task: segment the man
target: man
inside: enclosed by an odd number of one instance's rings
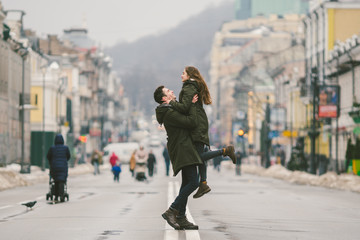
[[[163,156],[165,161],[166,169],[166,176],[169,176],[170,160],[169,154],[168,151],[167,146],[165,146],[163,152]]]
[[[154,173],[154,169],[156,162],[156,158],[151,149],[149,152],[147,161],[148,173],[149,176],[152,177]]]
[[[185,214],[188,197],[190,194],[198,188],[199,184],[197,169],[198,164],[199,165],[203,163],[193,144],[190,135],[190,129],[196,127],[197,121],[196,110],[194,104],[190,107],[189,115],[184,115],[172,109],[172,105],[166,104],[167,99],[175,100],[176,98],[173,92],[163,86],[159,86],[154,93],[154,98],[156,102],[160,104],[156,109],[156,116],[159,123],[164,124],[168,137],[168,141],[167,145],[174,174],[175,177],[181,169],[182,178],[182,182],[179,194],[166,212],[161,215],[174,229],[198,229],[198,226],[188,221]],[[197,95],[195,95],[192,102],[195,103],[197,100]]]
[[[241,175],[241,171],[242,157],[242,153],[238,150],[236,153],[236,175]]]
[[[135,177],[138,180],[142,181],[147,180],[145,172],[146,170],[146,166],[148,155],[148,153],[144,148],[141,144],[140,149],[137,150],[135,156],[136,161],[135,172],[136,172]]]
[[[91,156],[91,163],[94,167],[94,175],[99,174],[100,174],[99,166],[102,162],[102,156],[99,150],[95,149],[93,152],[93,154]]]

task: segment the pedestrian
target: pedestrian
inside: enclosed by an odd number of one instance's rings
[[[239,151],[237,151],[236,154],[236,175],[241,175],[241,171],[242,157],[242,153]]]
[[[50,172],[50,177],[54,180],[55,186],[55,201],[58,201],[59,196],[61,201],[64,201],[64,186],[67,181],[68,173],[68,162],[70,158],[70,152],[68,146],[64,145],[64,140],[62,134],[57,134],[55,137],[53,146],[48,149],[47,158],[49,162]]]
[[[166,171],[166,176],[169,176],[170,163],[170,159],[167,146],[165,146],[163,152],[163,156],[165,161]]]
[[[353,145],[350,137],[347,142],[347,146],[345,154],[345,173],[347,173],[351,172],[351,169],[348,168],[351,166],[350,162],[351,164],[352,157],[354,150],[354,145]]]
[[[117,161],[121,161],[120,160],[116,154],[115,153],[114,151],[112,154],[113,155],[111,155],[109,160],[112,167],[116,165]]]
[[[94,167],[94,175],[100,174],[99,166],[102,162],[102,156],[100,152],[96,149],[95,149],[92,154],[91,157],[91,163]]]
[[[219,172],[220,172],[220,169],[221,163],[223,159],[223,158],[222,156],[218,156],[214,158],[213,161],[214,169]]]
[[[281,148],[279,153],[280,161],[281,165],[284,166],[285,166],[286,155],[284,150],[285,149]]]
[[[160,85],[154,92],[154,99],[159,105],[156,109],[156,117],[159,124],[163,124],[166,130],[168,142],[167,143],[169,154],[173,170],[175,177],[181,170],[182,181],[179,193],[169,208],[161,216],[175,229],[198,229],[198,226],[188,221],[186,217],[186,208],[189,195],[194,191],[195,191],[199,184],[198,179],[197,166],[203,163],[192,142],[190,134],[190,129],[195,127],[197,123],[197,118],[195,105],[191,104],[188,116],[174,110],[170,105],[165,102],[168,99],[175,99],[174,92]]]
[[[147,161],[148,173],[149,176],[152,177],[154,173],[154,168],[156,164],[156,158],[151,149],[149,152]]]
[[[209,131],[208,120],[203,104],[210,105],[212,101],[207,85],[199,70],[193,66],[186,66],[182,73],[181,78],[183,84],[182,89],[179,95],[179,103],[175,100],[167,100],[166,103],[170,104],[173,108],[183,114],[188,114],[194,95],[198,95],[199,102],[198,100],[195,104],[197,117],[199,122],[195,128],[191,130],[191,136],[196,149],[203,160],[203,164],[199,166],[199,171],[200,183],[198,191],[194,194],[193,198],[198,198],[211,191],[211,189],[207,183],[207,172],[206,161],[219,155],[228,156],[231,158],[234,164],[236,163],[235,151],[232,145],[226,147],[221,150],[204,152],[205,147],[210,147],[208,132]]]
[[[121,171],[121,164],[119,160],[117,160],[114,165],[113,167],[112,165],[112,170],[114,177],[114,182],[117,182],[115,181],[119,182],[120,175]]]
[[[146,171],[148,154],[146,150],[145,151],[144,146],[141,145],[139,149],[136,152],[135,157],[136,161],[135,172],[135,178],[140,181],[142,181],[147,180],[145,172]]]
[[[136,153],[136,149],[135,149],[132,154],[129,162],[129,168],[132,175],[133,178],[134,176],[134,172],[136,165],[136,156],[135,158]]]

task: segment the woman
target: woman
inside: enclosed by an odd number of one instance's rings
[[[235,165],[236,160],[233,146],[228,146],[220,150],[204,152],[205,146],[210,146],[208,132],[209,127],[208,124],[208,118],[202,104],[210,105],[212,102],[210,94],[206,83],[199,71],[195,66],[186,66],[181,76],[183,84],[182,89],[179,95],[179,102],[175,101],[166,101],[176,110],[184,114],[188,114],[192,101],[194,95],[198,93],[199,99],[195,104],[199,123],[191,132],[191,136],[196,149],[203,161],[203,165],[199,166],[200,183],[199,188],[195,195],[192,197],[198,198],[211,191],[210,187],[207,185],[206,166],[205,161],[206,161],[217,156],[229,156]]]
[[[70,152],[68,146],[64,145],[64,140],[62,134],[58,134],[55,136],[54,145],[48,150],[47,157],[49,162],[50,170],[50,176],[54,179],[55,185],[55,200],[58,201],[59,196],[61,201],[64,201],[64,186],[67,180],[68,172],[68,161],[70,158]]]
[[[136,153],[136,149],[135,149],[132,154],[129,162],[130,163],[129,166],[130,171],[132,175],[133,178],[134,176],[134,171],[136,164],[136,156],[135,158]]]

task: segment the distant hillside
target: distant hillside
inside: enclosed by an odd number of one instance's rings
[[[119,74],[124,85],[126,94],[130,99],[133,106],[146,111],[147,114],[154,114],[154,110],[157,104],[153,101],[153,92],[157,86],[164,85],[178,94],[181,89],[181,79],[180,77],[184,67],[188,65],[193,65],[199,68],[199,69],[207,81],[210,64],[209,57],[214,34],[221,26],[225,22],[233,19],[234,12],[233,1],[214,7],[208,8],[199,14],[184,21],[176,27],[160,35],[144,37],[133,43],[120,43],[111,48],[106,49],[106,53],[110,55],[114,60],[114,68]]]

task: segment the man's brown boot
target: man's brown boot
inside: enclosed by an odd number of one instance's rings
[[[177,224],[176,216],[177,216],[179,212],[175,209],[169,208],[167,211],[162,214],[162,216],[167,222],[167,223],[175,229],[178,230],[180,230],[180,227],[178,223]]]
[[[188,221],[188,220],[185,215],[183,216],[179,216],[176,218],[177,222],[179,225],[181,230],[198,230],[199,228],[198,226]]]
[[[234,146],[228,146],[225,148],[223,148],[223,156],[229,156],[234,164],[236,164],[236,159]]]
[[[199,187],[197,191],[193,196],[193,198],[199,198],[205,194],[211,191],[211,189],[207,184],[207,182],[200,182]]]

